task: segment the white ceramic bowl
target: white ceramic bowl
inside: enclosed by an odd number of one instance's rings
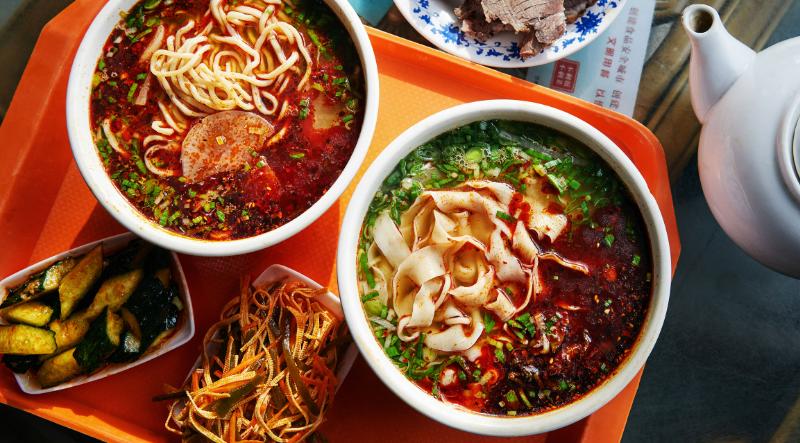
[[[147,362],[181,346],[186,343],[194,336],[195,328],[192,305],[187,283],[177,254],[171,252],[171,261],[172,275],[178,287],[179,294],[184,305],[176,330],[160,347],[144,354],[139,358],[129,363],[110,364],[91,374],[80,376],[68,381],[49,388],[41,388],[31,371],[21,374],[14,374],[17,382],[23,392],[30,394],[41,394],[66,389],[108,377]],[[8,290],[23,283],[32,275],[65,258],[79,256],[86,253],[101,243],[106,256],[122,249],[137,237],[130,233],[125,233],[86,244],[43,260],[24,269],[0,281],[0,304],[6,298]],[[0,324],[8,323],[0,319]]]
[[[462,4],[464,0],[394,0],[395,5],[412,27],[431,43],[440,49],[458,57],[488,66],[503,68],[517,68],[543,65],[569,56],[583,48],[604,32],[622,11],[627,0],[599,1],[588,9],[576,22],[567,25],[565,33],[554,43],[535,56],[523,59],[519,53],[518,36],[511,32],[501,32],[484,42],[466,35],[459,29],[460,23],[453,10]]]
[[[110,0],[93,20],[82,41],[74,60],[67,89],[67,127],[74,158],[85,181],[99,202],[122,224],[132,232],[157,245],[186,254],[204,256],[226,256],[242,254],[262,249],[278,243],[298,233],[318,218],[336,201],[352,180],[363,161],[373,136],[377,115],[379,85],[377,67],[373,50],[365,29],[356,13],[346,0],[324,0],[349,32],[362,64],[366,90],[364,120],[359,137],[351,157],[342,172],[324,195],[313,205],[288,223],[273,230],[254,237],[228,241],[210,241],[179,235],[162,227],[139,212],[116,187],[105,170],[92,139],[89,109],[92,79],[103,45],[120,19],[120,15],[135,5],[138,0]]]
[[[346,212],[339,241],[337,260],[339,291],[349,329],[363,356],[375,372],[392,391],[420,412],[444,424],[470,432],[496,436],[517,436],[543,433],[569,425],[589,415],[615,397],[633,378],[643,365],[655,344],[667,310],[671,277],[670,251],[666,230],[657,204],[637,168],[616,145],[598,130],[574,116],[547,106],[521,101],[495,100],[465,104],[442,111],[418,123],[397,137],[371,165],[356,188]],[[442,133],[472,122],[491,119],[499,119],[532,122],[560,131],[573,137],[594,151],[617,173],[641,211],[646,227],[653,255],[653,290],[652,299],[640,335],[627,358],[606,381],[573,403],[542,414],[518,417],[502,417],[476,413],[435,399],[406,378],[394,365],[374,338],[360,300],[357,275],[357,248],[361,227],[369,205],[380,185],[401,159],[420,145]]]

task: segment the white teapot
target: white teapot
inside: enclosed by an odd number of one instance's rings
[[[758,54],[731,36],[724,27],[717,11],[707,5],[691,5],[684,10],[682,19],[683,25],[691,41],[690,84],[693,108],[703,126],[698,157],[702,188],[714,216],[728,235],[745,251],[764,264],[787,275],[800,278],[800,125],[800,38],[795,38],[775,45]]]

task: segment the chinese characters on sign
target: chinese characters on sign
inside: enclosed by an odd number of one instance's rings
[[[544,84],[555,90],[571,94],[604,107],[629,115],[633,114],[655,4],[655,0],[629,1],[620,14],[606,31],[585,48],[570,57],[559,60],[552,64],[533,68],[528,72],[528,79],[539,84]]]
[[[571,93],[575,91],[578,70],[580,66],[579,62],[567,59],[563,59],[555,62],[554,69],[550,85],[551,88],[565,92]]]

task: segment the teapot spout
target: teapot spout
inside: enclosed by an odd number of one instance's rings
[[[690,5],[683,11],[682,24],[691,42],[692,52],[690,64],[690,79],[691,99],[694,111],[701,123],[705,123],[709,111],[722,97],[756,57],[756,53],[751,49],[730,35],[724,26],[717,11],[712,7],[702,4]]]

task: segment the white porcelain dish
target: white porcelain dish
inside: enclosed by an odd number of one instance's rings
[[[186,343],[194,336],[195,328],[192,304],[186,280],[177,254],[171,252],[171,265],[173,278],[177,284],[184,310],[181,312],[177,330],[158,348],[146,353],[133,362],[121,364],[111,364],[96,372],[85,376],[80,376],[69,381],[50,388],[42,389],[39,385],[30,371],[23,374],[14,374],[20,389],[27,394],[41,394],[66,389],[108,377],[152,360]],[[53,263],[71,256],[80,256],[101,243],[106,256],[122,249],[137,237],[131,233],[126,233],[93,242],[70,250],[48,258],[30,266],[0,281],[0,304],[6,298],[9,289],[17,286],[27,280],[29,276],[45,269]],[[0,324],[9,324],[1,319]]]
[[[589,415],[615,397],[633,378],[641,368],[652,350],[662,326],[667,309],[671,278],[671,260],[667,234],[659,208],[637,168],[616,145],[598,130],[574,116],[547,106],[522,101],[496,100],[465,104],[442,111],[418,123],[396,138],[371,165],[356,188],[346,212],[339,241],[337,260],[339,290],[347,322],[354,339],[366,361],[389,388],[414,408],[441,423],[473,433],[497,436],[519,436],[543,433],[569,425]],[[619,176],[642,213],[652,250],[654,267],[652,299],[639,337],[628,357],[605,382],[573,403],[542,414],[517,417],[504,417],[479,414],[435,399],[406,378],[393,364],[374,337],[363,309],[358,290],[357,265],[358,241],[362,224],[369,205],[380,185],[401,159],[417,147],[440,134],[471,122],[498,119],[532,122],[563,132],[580,141],[599,155]]]
[[[283,265],[276,264],[270,266],[261,273],[251,284],[257,288],[263,288],[280,281],[298,281],[304,283],[310,287],[317,289],[322,288],[323,286],[302,274],[294,270]],[[342,384],[347,375],[351,369],[358,355],[358,351],[355,344],[351,343],[344,355],[340,359],[338,368],[336,372],[337,380],[337,390]],[[317,299],[320,303],[340,320],[344,320],[344,315],[340,301],[338,296],[329,291]],[[201,364],[201,357],[198,357],[194,365],[187,375],[187,381],[195,369],[199,368]]]
[[[488,66],[503,68],[518,68],[542,65],[570,56],[590,43],[608,27],[623,9],[626,0],[601,0],[591,7],[574,23],[567,25],[564,35],[538,55],[523,59],[520,54],[517,36],[511,32],[500,33],[484,42],[466,35],[459,29],[460,23],[453,10],[462,4],[463,0],[393,0],[396,6],[410,24],[425,38],[440,49],[458,57]]]
[[[364,159],[373,136],[377,117],[379,81],[374,53],[366,31],[357,14],[346,0],[325,0],[347,30],[360,57],[366,88],[364,121],[352,156],[339,176],[324,195],[308,209],[286,224],[273,230],[254,237],[227,241],[211,241],[182,236],[162,227],[139,212],[115,186],[105,170],[92,139],[89,107],[92,79],[102,48],[111,32],[120,20],[120,15],[135,5],[138,0],[110,0],[93,20],[82,41],[74,60],[67,89],[67,127],[74,158],[85,181],[99,202],[122,224],[132,232],[157,245],[186,254],[202,256],[226,256],[242,254],[262,249],[283,241],[299,232],[321,216],[339,197],[354,177]]]

